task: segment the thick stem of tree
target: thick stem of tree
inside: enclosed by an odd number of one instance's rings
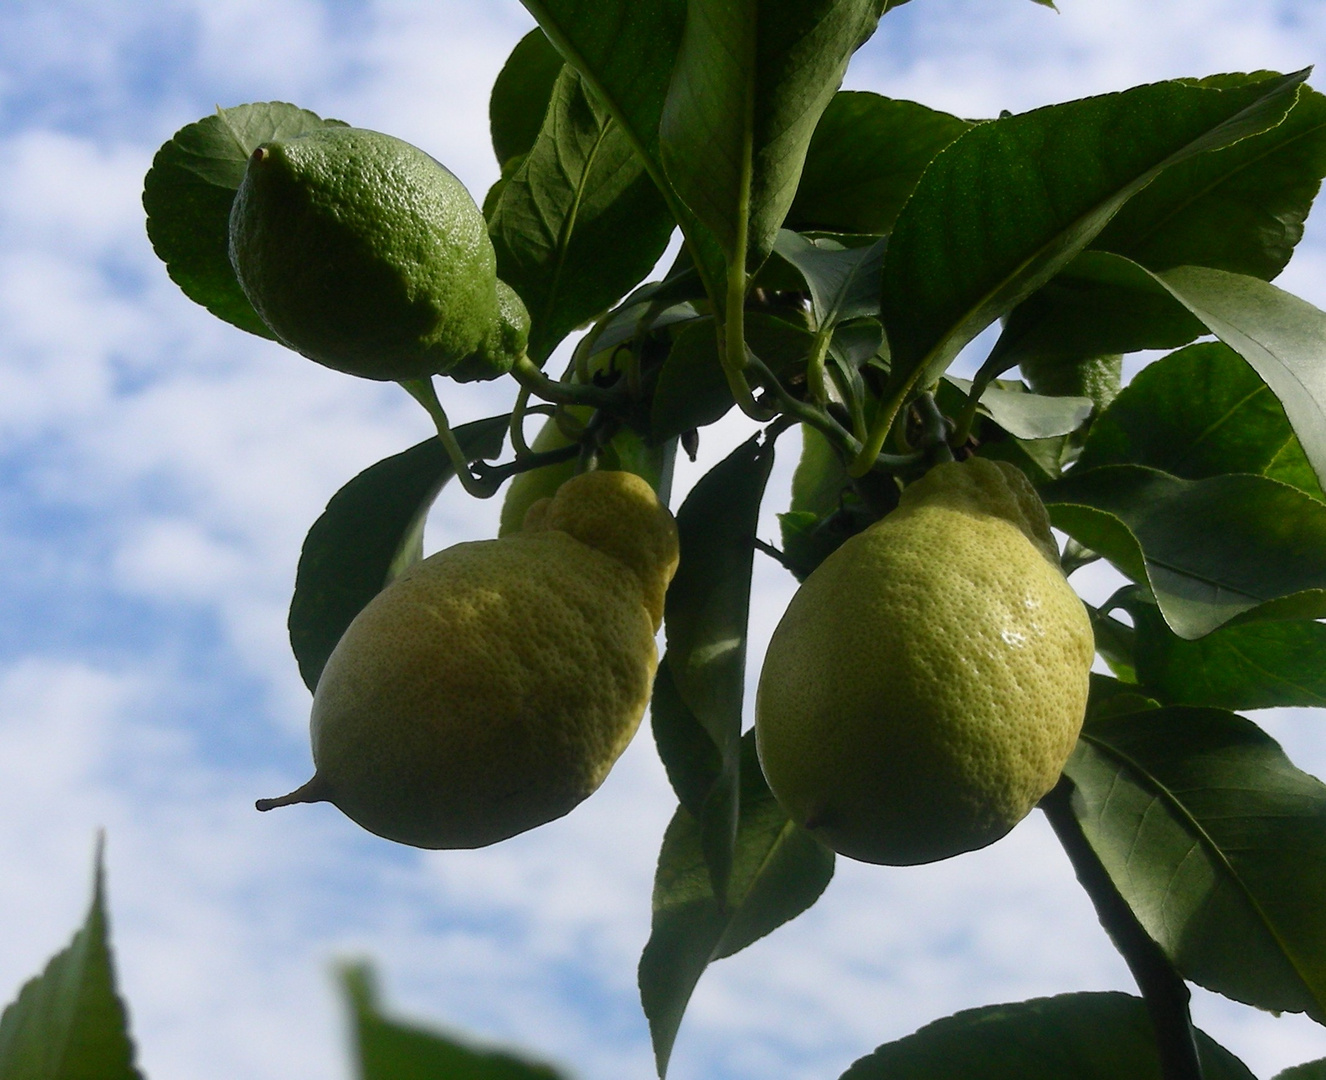
[[[1077,877],[1093,903],[1102,926],[1126,962],[1140,990],[1155,1032],[1163,1080],[1204,1080],[1189,1009],[1190,991],[1156,942],[1151,939],[1113,883],[1107,871],[1089,843],[1071,807],[1072,782],[1066,777],[1039,803],[1068,856]]]

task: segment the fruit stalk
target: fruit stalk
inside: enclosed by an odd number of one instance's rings
[[[1071,808],[1072,782],[1064,776],[1056,787],[1039,803],[1067,854],[1078,879],[1092,901],[1102,926],[1125,960],[1141,992],[1156,1035],[1158,1053],[1163,1080],[1204,1080],[1189,1009],[1190,991],[1157,943],[1149,936],[1111,880],[1106,869],[1091,846]]]

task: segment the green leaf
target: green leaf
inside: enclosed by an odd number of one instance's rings
[[[1326,926],[1320,914],[1326,902],[1326,785],[1293,767],[1276,742],[1248,720],[1220,710],[1174,707],[1089,721],[1065,770],[1075,786],[1071,804],[1087,839],[1136,917],[1185,978],[1239,1001],[1270,1010],[1305,1012],[1321,1023],[1326,1017]]]
[[[420,557],[425,516],[444,484],[455,474],[440,441],[432,437],[361,472],[337,492],[307,534],[300,557],[288,623],[291,645],[306,685],[313,691],[328,657],[353,617],[400,572]],[[509,419],[504,415],[460,426],[454,431],[462,448],[473,458],[493,457],[500,451]]]
[[[1277,1074],[1272,1080],[1326,1080],[1326,1058],[1289,1068]]]
[[[901,209],[934,156],[971,126],[970,122],[910,101],[896,100],[865,91],[841,91],[834,96],[820,118],[810,142],[799,184],[784,226],[798,232],[812,231],[885,234],[891,230]]]
[[[128,1030],[128,1013],[117,992],[105,905],[102,842],[99,838],[95,861],[93,899],[84,924],[66,948],[51,958],[42,974],[28,981],[0,1017],[0,1075],[7,1080],[143,1080],[134,1063],[135,1051]]]
[[[994,374],[1016,365],[1033,365],[1038,376],[1056,364],[1070,366],[1083,359],[1153,349],[1176,348],[1205,333],[1205,326],[1146,271],[1127,259],[1104,252],[1088,251],[1079,254],[1064,270],[1012,310],[984,368]]]
[[[344,966],[339,973],[344,994],[351,1014],[358,1080],[562,1080],[565,1074],[548,1065],[535,1063],[513,1053],[474,1047],[466,1042],[389,1018],[381,1012],[373,972],[366,964]]]
[[[739,261],[752,270],[766,258],[795,195],[805,155],[818,120],[838,88],[852,52],[867,38],[879,16],[877,0],[691,0],[659,127],[660,154],[667,175],[682,202],[717,239],[728,264]]]
[[[1104,465],[1128,463],[1149,466],[1188,479],[1201,479],[1225,473],[1251,473],[1271,476],[1321,499],[1322,492],[1279,401],[1255,371],[1224,343],[1210,342],[1189,346],[1143,368],[1093,424],[1077,467],[1084,470]]]
[[[734,401],[721,367],[713,319],[707,317],[687,323],[679,332],[660,371],[653,395],[650,425],[652,439],[663,439],[713,423],[727,413]],[[804,363],[813,342],[813,335],[804,328],[777,317],[760,313],[747,313],[745,320],[747,346],[777,374],[782,375]]]
[[[495,80],[490,97],[489,113],[492,144],[499,166],[505,169],[507,163],[533,149],[553,94],[554,86],[564,65],[562,58],[541,30],[535,28],[518,42]]]
[[[849,320],[878,315],[880,276],[887,247],[887,237],[864,247],[847,247],[829,238],[809,239],[784,228],[778,232],[774,251],[800,272],[809,289],[816,328],[822,331]]]
[[[1163,1080],[1152,1027],[1142,999],[1118,992],[1081,992],[1017,1003],[971,1009],[937,1021],[860,1059],[842,1076],[844,1080],[1032,1080]],[[1205,1080],[1254,1080],[1244,1065],[1203,1033],[1197,1032],[1198,1047]]]
[[[1240,355],[1255,369],[1280,400],[1320,483],[1326,485],[1326,367],[1320,360],[1326,349],[1326,312],[1257,278],[1189,265],[1157,275],[1158,279],[1221,340]]]
[[[659,125],[687,14],[686,0],[655,0],[647,5],[627,0],[521,0],[568,63],[579,72],[600,103],[609,111],[635,148],[686,235],[700,275],[710,296],[721,295],[723,260],[716,241],[679,200],[664,175],[659,150]]]
[[[1089,397],[1049,396],[1030,393],[1021,383],[1004,383],[987,386],[978,402],[989,417],[1007,432],[1021,439],[1037,440],[1067,434],[1077,430],[1091,415],[1093,403]],[[946,380],[966,394],[970,393],[972,381],[945,376]]]
[[[544,123],[531,150],[504,183],[488,224],[496,251],[498,276],[519,293],[532,317],[529,354],[540,365],[570,330],[607,309],[650,271],[662,254],[674,227],[670,213],[630,141],[608,112],[591,98],[578,74],[566,67],[555,84]]]
[[[1281,124],[1230,147],[1194,157],[1168,170],[1120,211],[1093,242],[1093,247],[1120,253],[1156,272],[1183,265],[1205,266],[1271,280],[1285,267],[1302,235],[1304,222],[1326,172],[1326,97],[1306,85],[1300,87],[1296,104]],[[1225,88],[1267,78],[1267,72],[1249,76],[1222,76],[1200,83]]]
[[[1197,640],[1188,642],[1172,633],[1152,604],[1141,601],[1128,605],[1135,625],[1135,652],[1138,678],[1153,694],[1173,704],[1234,709],[1251,709],[1285,706],[1326,707],[1326,624],[1308,620],[1272,621],[1225,626]]]
[[[262,142],[293,137],[340,121],[323,120],[313,113],[285,103],[266,102],[223,109],[181,129],[159,149],[144,182],[143,204],[147,214],[147,233],[154,249],[183,293],[221,319],[258,336],[276,340],[243,293],[235,277],[228,255],[230,207],[245,171],[249,156]]]
[[[725,894],[716,895],[706,860],[701,826],[685,807],[680,807],[665,833],[654,888],[652,933],[641,957],[639,974],[642,1003],[649,1021],[659,1075],[663,1077],[687,1003],[704,969],[713,961],[734,954],[808,909],[822,894],[833,874],[834,854],[789,819],[766,786],[756,758],[753,733],[742,739],[740,814],[732,868]]]
[[[1233,619],[1315,617],[1326,611],[1326,505],[1285,484],[1258,476],[1234,473],[1191,482],[1142,466],[1114,465],[1071,474],[1040,489],[1054,525],[1104,557],[1132,580],[1150,587],[1168,624],[1184,639],[1198,638]]]
[[[1284,117],[1306,72],[1235,89],[1219,90],[1170,81],[1048,107],[978,125],[956,139],[929,167],[897,220],[884,266],[883,318],[893,355],[895,384],[925,385],[937,378],[967,342],[1058,273],[1088,244],[1123,205],[1169,167],[1199,153],[1229,145],[1274,126]]]
[[[729,871],[739,812],[740,744],[751,573],[758,513],[774,456],[772,443],[761,445],[757,435],[741,445],[697,483],[677,513],[681,555],[678,571],[668,590],[664,620],[671,687],[717,751],[720,772],[706,796],[699,816],[710,870],[721,892]],[[699,737],[696,727],[684,726],[656,737],[661,749]],[[684,716],[679,709],[666,709],[654,720],[657,725]]]

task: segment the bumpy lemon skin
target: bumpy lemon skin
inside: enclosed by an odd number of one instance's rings
[[[1044,510],[1024,476],[1004,463],[976,460],[939,466],[905,492],[899,509],[840,547],[803,583],[775,631],[761,673],[756,706],[756,734],[760,760],[772,790],[791,817],[843,855],[871,863],[905,865],[931,862],[988,845],[1009,832],[1055,784],[1082,728],[1094,642],[1086,610],[1061,573]]]
[[[459,544],[420,562],[380,593],[353,621],[329,659],[316,689],[310,727],[319,797],[328,799],[364,828],[389,839],[423,848],[472,848],[491,844],[562,816],[597,789],[637,729],[646,708],[656,664],[654,595],[669,581],[677,565],[676,524],[645,482],[632,475],[588,473],[565,484],[549,505],[564,497],[571,505],[556,512],[578,526],[585,525],[576,505],[604,501],[621,515],[643,517],[644,547],[660,557],[632,565],[558,528],[546,527],[507,538]],[[622,551],[619,532],[612,532],[609,544]],[[597,543],[591,528],[579,530]]]
[[[331,126],[290,139],[265,143],[252,154],[230,212],[230,258],[243,292],[279,340],[309,358],[340,371],[378,380],[416,379],[456,369],[467,378],[492,378],[508,370],[528,335],[528,316],[514,293],[497,289],[495,254],[481,213],[461,181],[422,150],[394,137],[365,129]]]

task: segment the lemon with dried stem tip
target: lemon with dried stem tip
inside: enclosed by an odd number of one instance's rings
[[[900,865],[930,862],[988,845],[1010,831],[1055,784],[1078,736],[1085,710],[1094,642],[1086,610],[1062,574],[1045,510],[1025,476],[1007,463],[975,459],[939,465],[906,489],[896,510],[837,549],[806,579],[774,632],[761,672],[756,710],[758,756],[772,790],[789,815],[841,854],[868,862]]]
[[[288,797],[258,802],[259,810],[297,802],[331,801],[358,824],[385,838],[424,848],[472,848],[491,844],[562,816],[597,789],[634,734],[647,705],[657,661],[654,637],[662,619],[663,597],[678,562],[676,523],[646,482],[630,473],[598,471],[573,477],[539,507],[539,524],[511,537],[454,545],[418,563],[381,592],[354,619],[331,655],[316,687],[311,722],[315,777]]]
[[[329,126],[292,138],[264,143],[252,153],[230,211],[229,256],[244,294],[280,341],[311,359],[338,370],[377,380],[418,379],[441,373],[463,380],[493,378],[509,370],[528,339],[529,317],[518,295],[496,277],[495,253],[482,214],[459,179],[422,150],[393,136],[353,127]]]

